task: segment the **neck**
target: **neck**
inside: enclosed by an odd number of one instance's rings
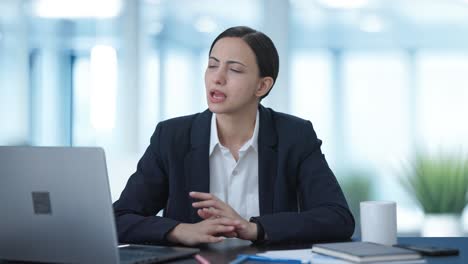
[[[255,127],[256,118],[257,110],[257,105],[254,107],[250,107],[245,109],[241,112],[233,114],[216,114],[217,127],[219,139],[222,145],[230,149],[238,150],[244,143],[252,137]]]

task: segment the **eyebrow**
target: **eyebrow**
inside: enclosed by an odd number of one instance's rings
[[[229,60],[225,62],[228,64],[239,64],[245,67],[247,67],[246,65],[238,61],[233,60]],[[209,59],[212,59],[219,63],[221,61],[215,57],[211,56],[210,55]]]

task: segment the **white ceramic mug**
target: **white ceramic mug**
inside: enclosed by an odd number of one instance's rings
[[[397,242],[397,226],[396,203],[392,201],[364,201],[360,203],[361,236],[362,241],[376,243],[386,245],[395,245]]]

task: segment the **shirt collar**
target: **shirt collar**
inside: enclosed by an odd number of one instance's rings
[[[212,116],[211,121],[211,125],[210,142],[209,155],[211,156],[215,148],[218,144],[220,145],[216,122],[216,113],[213,113]],[[258,150],[258,144],[259,122],[259,112],[257,109],[254,132],[252,136],[241,148],[241,150],[245,150],[249,148],[248,147],[252,146],[257,152]]]

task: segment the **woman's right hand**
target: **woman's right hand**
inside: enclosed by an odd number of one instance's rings
[[[173,230],[168,233],[167,238],[170,242],[183,244],[188,246],[192,246],[197,245],[203,243],[216,243],[221,242],[224,238],[224,236],[228,237],[235,236],[234,230],[240,225],[241,225],[240,221],[222,217],[219,218],[210,218],[194,224],[186,224],[182,223],[177,225]]]

